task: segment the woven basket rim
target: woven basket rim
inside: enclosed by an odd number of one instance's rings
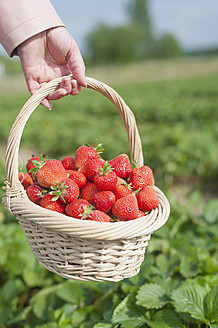
[[[24,220],[27,222],[38,224],[42,227],[49,229],[57,233],[62,233],[79,237],[86,238],[105,239],[110,240],[135,238],[144,235],[153,233],[155,231],[165,224],[168,218],[170,210],[170,206],[168,201],[163,192],[158,187],[154,186],[159,199],[159,204],[157,208],[151,211],[143,217],[133,220],[128,221],[106,222],[100,222],[88,220],[82,220],[68,216],[64,214],[52,211],[33,203],[28,197],[25,191],[19,197],[9,198],[5,194],[3,198],[3,202],[6,208],[18,219]]]

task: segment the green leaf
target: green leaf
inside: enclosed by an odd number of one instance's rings
[[[113,327],[112,324],[104,323],[97,323],[99,324],[95,324],[93,328],[112,328]]]
[[[174,311],[165,309],[167,310],[160,310],[156,312],[152,318],[152,320],[147,320],[146,318],[146,323],[147,323],[149,327],[154,328],[181,328],[183,327],[181,322],[179,318]]]
[[[209,327],[212,328],[218,328],[218,322],[216,323],[209,324]]]
[[[84,299],[82,286],[80,285],[74,281],[68,281],[66,282],[65,282],[59,286],[57,291],[56,294],[59,298],[66,302],[74,304],[79,305],[82,300]]]
[[[207,293],[204,299],[204,304],[203,302],[204,307],[205,317],[211,322],[218,321],[218,286],[214,288],[209,292]]]
[[[206,317],[205,319],[204,313],[203,300],[206,293],[205,289],[199,285],[195,284],[189,285],[190,284],[185,284],[172,292],[171,297],[173,301],[172,302],[178,312],[185,312],[190,313],[193,318],[206,322]]]
[[[3,306],[0,301],[0,326],[1,326],[7,323],[9,316],[10,318],[11,313],[11,309],[7,306]]]
[[[161,285],[161,287],[165,290],[166,294],[169,294],[174,290],[180,285],[180,281],[176,279],[169,277],[168,277],[164,279],[158,276],[157,276],[153,279],[156,284]]]
[[[144,316],[138,309],[135,305],[131,303],[129,295],[115,308],[112,318],[112,322],[114,323],[118,323],[126,327],[131,328],[135,328],[139,327],[144,324],[146,320]]]
[[[186,278],[193,277],[197,275],[200,271],[198,267],[198,261],[197,261],[192,257],[186,256],[182,256],[181,258],[180,267],[180,271],[182,275]]]
[[[166,255],[162,254],[159,254],[156,258],[156,264],[159,269],[161,269],[161,271],[166,272],[168,272],[169,268],[169,261],[167,259]]]
[[[164,306],[168,300],[168,298],[164,289],[160,286],[156,284],[145,284],[139,288],[138,292],[136,296],[137,301],[136,304],[142,306],[147,307],[145,308],[152,309],[152,308],[156,309],[160,308]]]
[[[205,220],[209,223],[213,223],[218,222],[218,200],[216,199],[211,199],[207,204],[204,210],[204,214]]]
[[[52,300],[51,302],[54,292],[54,287],[47,287],[49,288],[45,288],[38,292],[35,296],[31,298],[30,302],[32,305],[34,314],[35,314],[37,318],[42,319],[42,318],[46,318],[50,308],[51,308],[52,302]]]
[[[0,292],[0,299],[4,299],[5,302],[10,303],[13,301],[15,297],[16,297],[23,291],[25,287],[22,281],[18,279],[13,279],[15,280],[10,280],[5,283]]]
[[[51,323],[47,323],[39,326],[38,324],[35,328],[59,328],[59,325],[58,324],[54,322],[49,322]]]

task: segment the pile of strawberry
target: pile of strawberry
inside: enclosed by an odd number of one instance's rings
[[[132,168],[128,155],[122,154],[106,162],[100,155],[99,149],[92,146],[87,146],[83,145],[76,150],[74,157],[70,156],[64,157],[61,161],[54,159],[48,160],[42,155],[29,159],[26,166],[27,173],[18,172],[19,179],[25,189],[30,200],[38,205],[50,210],[59,212],[75,218],[104,222],[122,221],[133,220],[143,216],[149,211],[157,207],[160,202],[153,187],[154,183],[154,177],[151,168],[145,165],[139,168],[136,167]]]

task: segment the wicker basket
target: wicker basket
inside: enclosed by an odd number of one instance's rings
[[[110,223],[81,220],[75,219],[62,214],[45,209],[31,202],[18,179],[18,161],[20,140],[26,123],[32,113],[42,100],[58,88],[63,78],[57,78],[42,86],[26,103],[21,110],[13,125],[9,135],[5,161],[6,166],[7,186],[3,201],[4,205],[12,215],[16,217],[26,236],[33,253],[41,265],[49,270],[67,279],[75,279],[87,281],[118,281],[135,275],[139,272],[141,263],[144,259],[145,250],[151,235],[154,231],[164,225],[168,218],[170,210],[168,201],[160,189],[155,188],[159,198],[159,206],[144,217],[131,221]],[[134,115],[119,95],[111,88],[105,84],[91,78],[87,78],[88,88],[98,91],[106,97],[116,106],[125,125],[127,131],[132,161],[140,166],[144,164],[140,137],[137,128]]]

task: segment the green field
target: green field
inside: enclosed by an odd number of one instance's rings
[[[167,224],[152,235],[140,273],[136,277],[117,283],[98,283],[67,281],[47,271],[37,263],[28,246],[27,241],[15,218],[11,217],[1,206],[0,226],[0,328],[7,328],[78,328],[193,328],[218,328],[218,250],[217,245],[218,199],[218,146],[218,72],[210,69],[212,65],[208,61],[205,68],[198,63],[199,71],[195,62],[193,72],[183,67],[192,67],[192,62],[180,63],[153,63],[153,78],[141,78],[148,67],[141,66],[141,75],[136,79],[141,65],[135,66],[135,74],[126,71],[126,67],[111,68],[115,76],[123,76],[120,80],[107,75],[103,68],[90,72],[96,77],[110,84],[122,97],[134,113],[142,142],[145,163],[153,168],[157,186],[163,190],[169,199],[171,206],[171,214]],[[81,95],[74,97],[68,97],[53,103],[53,110],[49,111],[39,106],[31,116],[24,130],[20,151],[20,168],[25,169],[25,160],[33,154],[45,153],[50,158],[56,157],[60,159],[66,155],[73,155],[77,147],[84,143],[91,143],[96,139],[103,144],[105,149],[103,157],[109,159],[121,153],[130,154],[126,131],[116,108],[103,96],[91,90],[82,90]],[[2,184],[5,177],[4,168],[4,152],[9,131],[20,109],[29,96],[26,91],[11,93],[7,92],[0,94],[0,104],[1,118],[0,122],[1,180]],[[165,71],[171,72],[174,66],[174,74],[164,76],[156,72],[165,64]]]

